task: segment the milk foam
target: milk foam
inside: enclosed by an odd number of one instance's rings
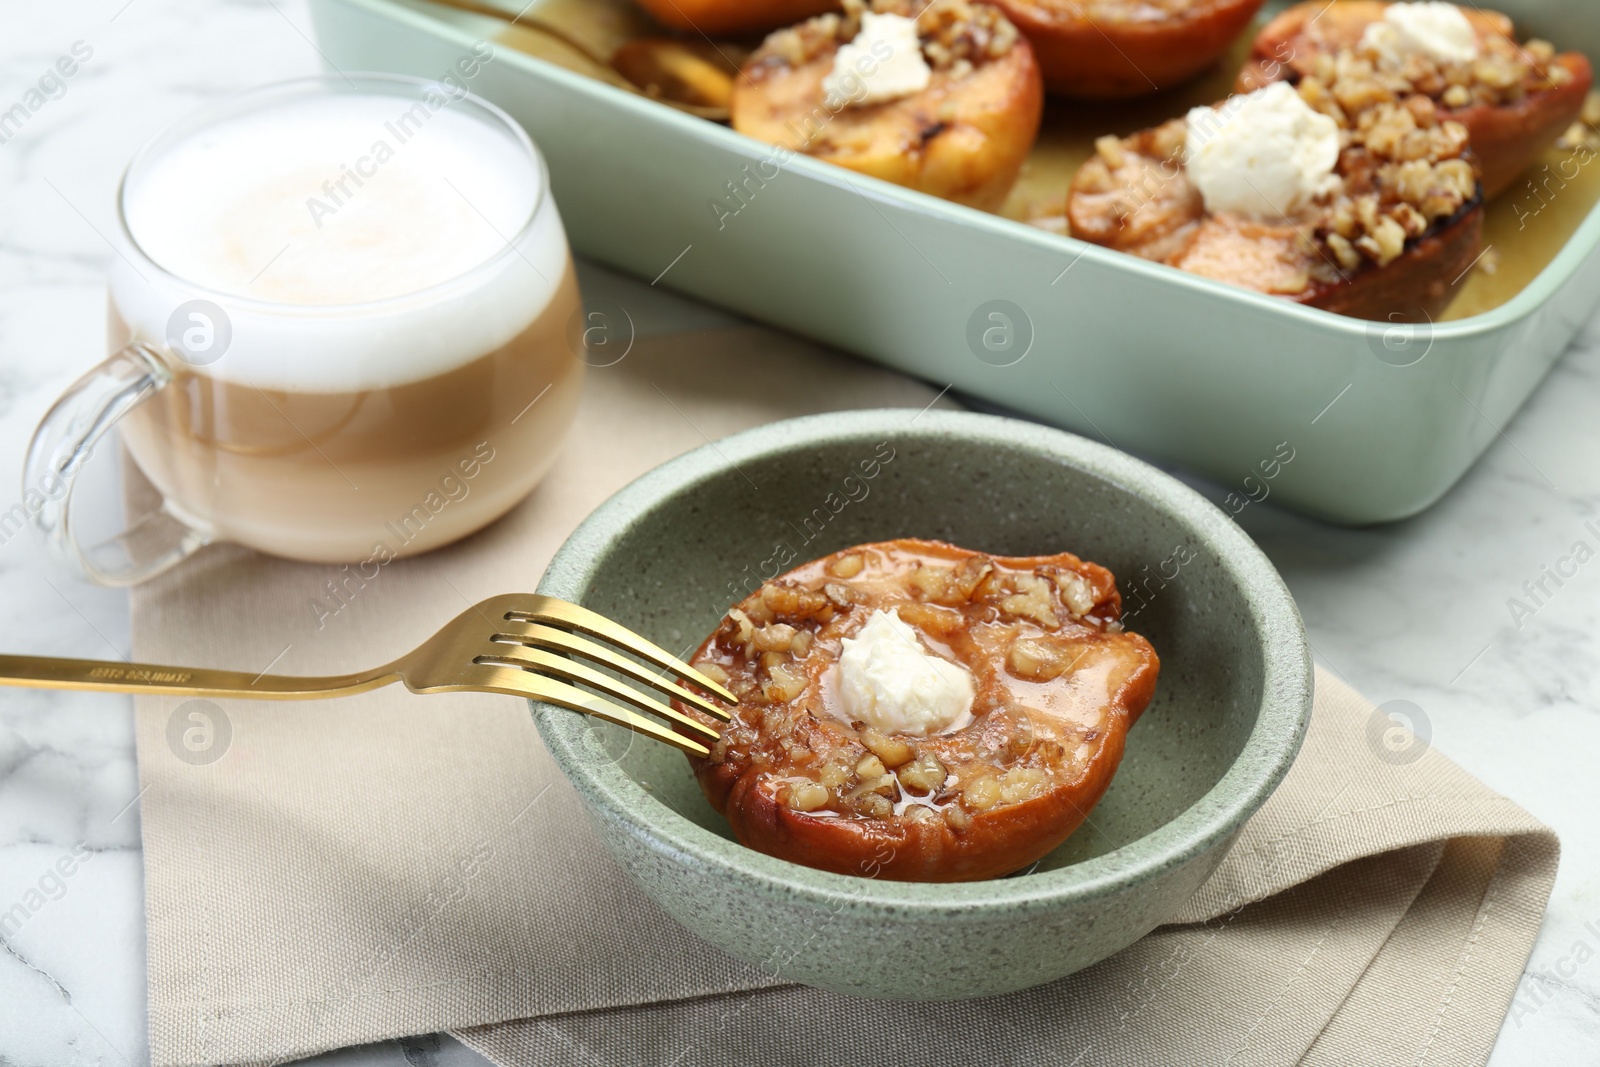
[[[123,217],[136,248],[113,268],[112,299],[139,338],[160,344],[175,308],[200,296],[222,306],[233,330],[229,349],[203,373],[265,387],[325,391],[384,387],[443,373],[506,343],[545,308],[568,267],[565,241],[538,162],[514,132],[498,125],[475,103],[428,104],[405,96],[319,91],[232,114],[158,147],[131,170],[123,192]],[[161,271],[135,268],[147,256]]]

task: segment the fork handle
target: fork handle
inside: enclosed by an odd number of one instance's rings
[[[0,685],[36,688],[247,699],[290,700],[350,695],[381,687],[401,678],[391,665],[362,674],[316,677],[295,677],[222,670],[64,658],[0,655]]]

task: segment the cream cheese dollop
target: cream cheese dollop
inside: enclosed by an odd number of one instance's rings
[[[851,721],[861,721],[883,733],[923,736],[944,731],[968,719],[976,692],[973,678],[966,669],[927,651],[915,630],[894,613],[875,609],[854,638],[843,638],[838,670],[838,694],[843,709]]]
[[[828,96],[843,99],[848,105],[861,106],[901,99],[927,89],[931,79],[931,70],[923,55],[915,20],[895,14],[879,14],[869,11],[862,14],[861,29],[855,38],[837,50],[833,67],[821,85]]]
[[[1408,52],[1420,53],[1442,63],[1466,63],[1476,59],[1481,51],[1476,31],[1459,6],[1451,3],[1426,0],[1413,3],[1393,3],[1386,8],[1383,19],[1369,24],[1363,34],[1362,47],[1376,50],[1384,59],[1394,62]]]
[[[1334,119],[1311,108],[1289,84],[1279,82],[1249,94],[1234,96],[1218,108],[1198,107],[1188,112],[1185,171],[1191,184],[1201,193],[1208,213],[1231,213],[1262,221],[1279,221],[1305,204],[1335,189],[1339,180],[1334,174],[1340,151],[1340,134]]]

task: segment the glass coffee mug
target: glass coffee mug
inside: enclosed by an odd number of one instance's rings
[[[292,560],[380,564],[454,541],[494,521],[526,496],[548,470],[576,410],[584,365],[565,340],[581,309],[571,258],[541,156],[509,115],[457,87],[396,75],[302,78],[238,95],[162,133],[133,157],[118,191],[119,240],[109,282],[111,357],[75,384],[46,415],[35,434],[24,473],[25,508],[56,556],[105,585],[130,585],[154,576],[210,542],[229,541]],[[85,458],[115,425],[137,466],[162,496],[162,506],[110,541],[86,547],[73,535],[72,488]]]

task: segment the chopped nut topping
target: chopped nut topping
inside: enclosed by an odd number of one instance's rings
[[[930,793],[940,788],[944,783],[947,772],[939,760],[928,754],[922,754],[898,772],[899,781],[903,786],[921,793]]]
[[[1005,56],[1019,40],[1019,32],[997,7],[967,0],[877,0],[844,0],[844,13],[827,13],[770,35],[762,47],[771,59],[793,67],[801,66],[841,43],[852,41],[860,32],[862,14],[868,10],[880,14],[894,14],[916,20],[924,57],[932,69],[948,71],[955,79],[967,75],[979,64]]]
[[[850,800],[858,800],[869,794],[876,794],[888,798],[893,796],[895,791],[895,780],[893,776],[885,774],[875,776],[863,777],[859,784],[847,795]]]
[[[1581,117],[1565,131],[1557,142],[1557,147],[1563,150],[1570,151],[1585,149],[1592,151],[1600,151],[1600,91],[1594,91],[1587,95]]]
[[[727,615],[727,619],[732,628],[731,632],[737,644],[748,644],[753,637],[754,626],[748,615],[742,610],[738,608],[731,608]],[[724,632],[728,632],[728,626],[724,625]]]
[[[831,790],[837,790],[849,780],[850,774],[849,770],[841,764],[835,763],[830,763],[823,768],[818,777],[820,783]]]
[[[783,623],[775,623],[753,631],[752,643],[757,650],[764,652],[788,650],[797,632],[793,626]]]
[[[897,768],[911,761],[915,753],[911,745],[896,738],[888,736],[871,727],[863,727],[858,732],[864,745],[880,761],[879,767]]]
[[[1471,60],[1453,62],[1442,60],[1413,49],[1387,50],[1368,40],[1334,54],[1323,53],[1314,60],[1315,75],[1326,82],[1331,68],[1344,86],[1343,92],[1369,103],[1398,100],[1416,94],[1435,100],[1454,110],[1475,105],[1498,106],[1517,102],[1532,93],[1566,84],[1572,75],[1564,67],[1551,65],[1557,52],[1549,42],[1533,38],[1520,47],[1506,35],[1478,32],[1479,55]]]
[[[955,633],[965,625],[965,618],[960,612],[950,608],[915,602],[908,602],[897,607],[897,613],[903,621],[926,632],[939,635]]]
[[[1044,682],[1060,677],[1071,665],[1072,659],[1067,650],[1056,643],[1048,640],[1023,638],[1013,643],[1008,655],[1007,664],[1011,671],[1019,677],[1032,681]]]
[[[1029,767],[1014,767],[999,777],[998,782],[1003,802],[1009,804],[1020,803],[1042,794],[1048,788],[1049,780],[1048,775],[1041,769]]]
[[[843,579],[851,579],[860,573],[864,565],[864,557],[857,552],[839,557],[831,563],[828,569],[830,574]]]
[[[1013,616],[1031,619],[1046,629],[1053,630],[1059,627],[1060,622],[1055,613],[1054,599],[1051,595],[1050,583],[1036,575],[1017,575],[1012,580],[1017,592],[1003,598],[998,605],[1002,611]]]
[[[763,688],[763,694],[771,703],[783,703],[794,699],[804,690],[806,683],[805,675],[799,670],[783,664],[778,664],[769,669],[770,682]]]
[[[1123,150],[1121,140],[1113,135],[1105,135],[1096,139],[1095,148],[1098,154],[1108,167],[1114,170],[1124,167],[1127,161],[1126,154]]]
[[[1355,271],[1365,259],[1385,267],[1404,252],[1406,242],[1421,236],[1435,224],[1452,217],[1477,196],[1477,173],[1467,154],[1467,129],[1455,120],[1442,120],[1431,98],[1398,91],[1392,80],[1375,73],[1371,62],[1350,51],[1318,57],[1318,74],[1303,78],[1297,88],[1303,100],[1334,119],[1346,133],[1337,172],[1342,179],[1343,191],[1321,210],[1312,228],[1344,271]]]
[[[1072,571],[1059,571],[1053,576],[1061,593],[1063,600],[1074,615],[1081,617],[1092,611],[1096,603],[1095,588],[1082,576]]]
[[[870,778],[875,779],[886,775],[886,768],[881,759],[876,754],[868,754],[858,761],[855,768],[856,774],[864,779]]]
[[[975,812],[986,811],[1000,803],[1003,798],[1002,786],[994,777],[984,776],[976,779],[965,786],[962,791],[962,801],[965,806]]]
[[[794,810],[806,812],[817,810],[827,804],[831,798],[829,791],[825,786],[813,782],[802,781],[793,783],[788,787],[785,799],[787,806]]]
[[[855,810],[860,814],[870,818],[885,819],[893,814],[893,804],[887,797],[875,792],[871,792],[857,797],[854,802]]]

